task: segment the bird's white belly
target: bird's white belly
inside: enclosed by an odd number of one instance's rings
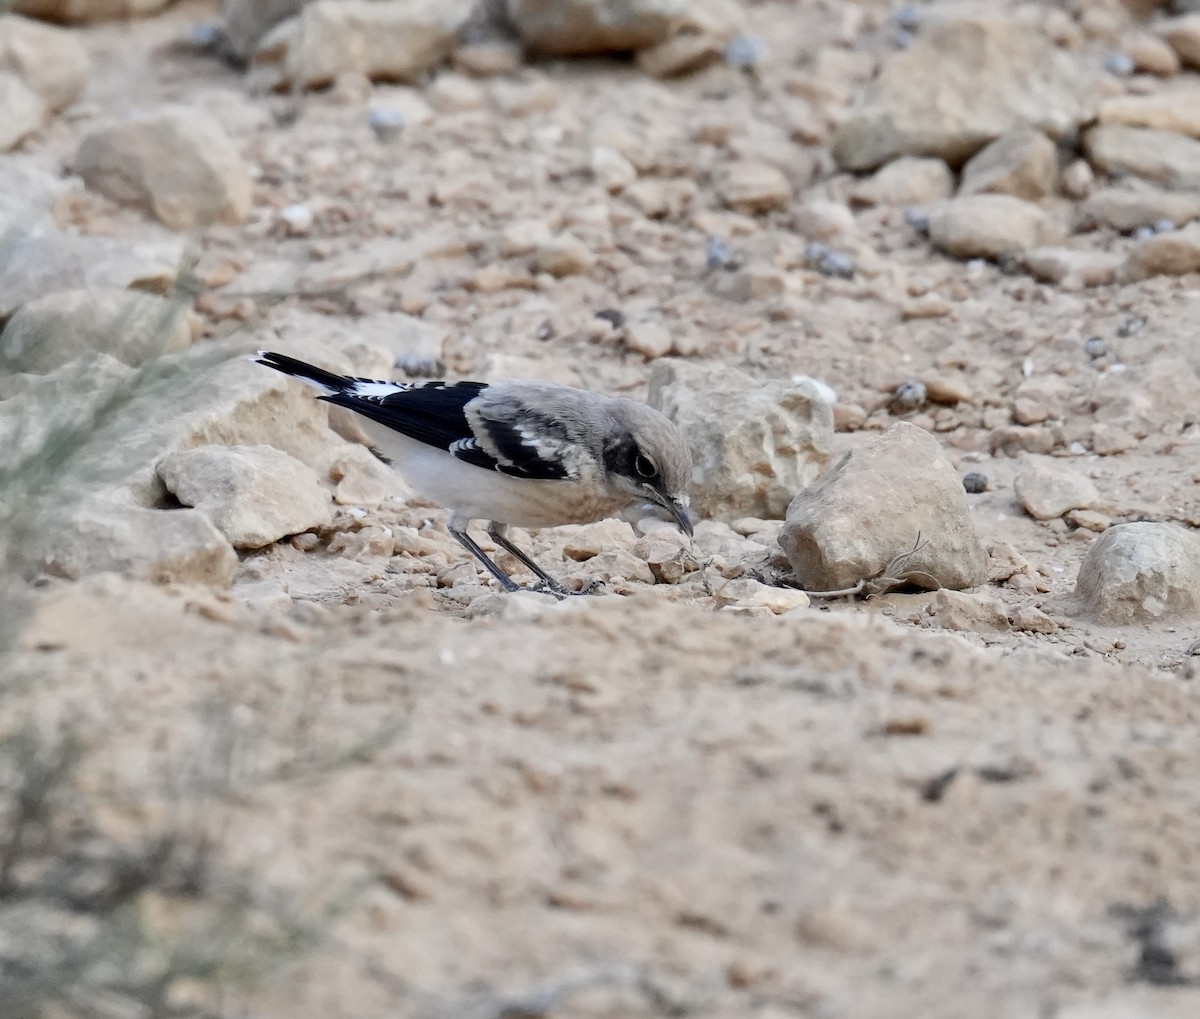
[[[393,430],[364,419],[362,423],[373,443],[392,463],[394,469],[420,494],[455,512],[459,517],[534,528],[595,521],[613,515],[624,508],[624,500],[614,500],[598,482],[520,479],[464,462],[445,451],[410,438]]]

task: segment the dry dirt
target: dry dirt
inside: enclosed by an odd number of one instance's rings
[[[617,61],[550,62],[535,69],[554,91],[554,109],[508,118],[491,108],[442,115],[383,146],[372,136],[355,82],[306,97],[249,97],[238,73],[179,44],[215,7],[191,2],[146,22],[81,30],[95,61],[86,107],[47,130],[37,151],[61,163],[91,119],[168,99],[215,107],[260,172],[251,222],[203,233],[204,265],[229,264],[253,276],[203,297],[207,331],[262,346],[296,306],[348,319],[370,310],[413,310],[451,330],[448,366],[457,376],[537,375],[642,396],[648,365],[590,328],[596,310],[659,311],[700,346],[699,360],[734,365],[762,379],[809,373],[869,409],[900,381],[935,371],[960,377],[975,394],[964,406],[914,416],[936,430],[958,468],[986,473],[991,490],[970,499],[981,537],[1011,543],[1041,574],[1046,592],[995,588],[1008,606],[1041,605],[1061,626],[1055,633],[932,633],[927,594],[898,594],[762,619],[733,615],[647,587],[548,606],[517,598],[475,604],[365,564],[284,547],[247,558],[230,596],[102,578],[42,590],[15,671],[35,677],[19,711],[72,721],[88,738],[86,789],[105,805],[102,822],[122,838],[179,822],[179,762],[223,756],[223,772],[188,823],[204,828],[222,869],[255,875],[302,914],[323,917],[320,945],[252,982],[177,990],[230,1014],[295,1019],[704,1016],[713,1017],[1147,1019],[1200,1016],[1200,716],[1193,628],[1096,628],[1063,609],[1093,532],[1030,520],[1012,495],[1016,460],[989,452],[984,408],[1007,405],[1026,372],[1055,373],[1080,388],[1097,369],[1082,343],[1094,335],[1131,366],[1172,354],[1200,365],[1194,335],[1200,304],[1195,277],[1071,292],[933,254],[895,209],[859,210],[855,251],[882,267],[848,282],[807,273],[804,291],[776,306],[714,297],[705,278],[706,232],[686,216],[660,222],[629,214],[587,174],[591,130],[601,116],[638,130],[665,170],[715,158],[693,139],[702,124],[772,123],[800,59],[839,35],[840,4],[750,3],[749,30],[770,42],[758,81],[723,67],[664,85]],[[1119,456],[1071,458],[1096,483],[1113,519],[1200,520],[1196,435],[1146,440]],[[463,241],[464,255],[421,265],[405,280],[373,280],[333,299],[261,294],[278,264],[353,251],[372,237],[435,234]],[[611,220],[615,243],[588,277],[540,278],[496,254],[496,234],[520,218],[572,224],[584,239]],[[697,204],[742,250],[767,250],[789,231],[787,218],[747,220],[723,212],[702,169]],[[87,194],[72,213],[91,232],[145,237],[145,219]],[[318,213],[312,238],[286,237],[277,210],[303,200]],[[945,318],[904,320],[899,305],[918,293],[938,293],[953,306]],[[143,917],[155,929],[187,927],[201,906],[173,903]],[[494,263],[529,280],[491,293],[477,276]],[[847,56],[839,85],[853,92],[872,65]],[[843,197],[851,182],[836,176],[814,193]],[[839,450],[873,432],[838,433]],[[777,144],[767,127],[746,146]]]

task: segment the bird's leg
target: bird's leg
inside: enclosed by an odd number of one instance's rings
[[[548,574],[530,557],[507,538],[507,526],[493,522],[488,527],[488,534],[497,544],[517,559],[531,571],[539,580],[541,586],[551,593],[561,597],[574,593],[567,590],[554,578]]]
[[[467,533],[463,527],[449,526],[449,533],[454,537],[475,557],[502,586],[505,591],[511,592],[520,590],[519,586],[491,559]]]

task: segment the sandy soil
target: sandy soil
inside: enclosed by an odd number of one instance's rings
[[[203,232],[201,266],[236,277],[198,302],[208,336],[269,340],[297,308],[347,319],[379,309],[413,312],[449,330],[448,369],[459,376],[537,375],[641,397],[648,365],[593,327],[596,310],[656,311],[696,343],[698,360],[734,365],[762,379],[809,373],[872,412],[866,430],[836,436],[842,451],[891,421],[885,394],[901,381],[935,372],[961,379],[973,394],[959,406],[911,415],[936,432],[958,468],[986,474],[990,491],[970,498],[984,542],[1009,542],[1036,570],[1042,590],[992,587],[1008,607],[1040,606],[1060,625],[1056,633],[933,633],[928,594],[895,594],[762,620],[712,611],[711,602],[649,587],[550,605],[524,598],[475,601],[372,563],[284,546],[247,558],[231,594],[143,586],[107,576],[40,592],[19,672],[37,677],[20,709],[80,725],[89,745],[86,788],[105,804],[101,822],[120,838],[183,822],[204,829],[224,872],[252,875],[326,933],[318,947],[254,980],[180,986],[178,994],[229,1014],[300,1019],[701,1016],[707,1017],[1169,1019],[1200,1014],[1200,753],[1194,628],[1099,628],[1065,611],[1091,531],[1029,519],[1011,491],[1017,460],[989,450],[990,418],[1029,373],[1057,375],[1072,392],[1058,454],[1090,425],[1081,399],[1099,367],[1082,343],[1100,335],[1115,359],[1136,367],[1173,354],[1200,366],[1194,335],[1200,300],[1194,277],[1071,292],[933,254],[895,209],[859,209],[850,246],[863,271],[852,281],[805,273],[803,290],[777,301],[730,302],[710,292],[705,239],[719,226],[737,249],[766,256],[799,241],[786,214],[750,220],[722,210],[712,180],[731,155],[697,139],[738,124],[743,155],[784,144],[788,85],[843,29],[821,4],[748,4],[749,30],[771,42],[758,82],[724,66],[664,85],[617,61],[547,62],[527,72],[553,93],[553,108],[504,118],[484,95],[480,109],[440,114],[382,146],[367,127],[366,106],[397,93],[350,82],[304,99],[249,96],[238,73],[179,44],[215,7],[191,2],[148,22],[83,30],[95,64],[85,108],[51,126],[35,150],[50,164],[65,161],[92,120],[169,99],[215,108],[259,171],[251,221]],[[1119,456],[1070,458],[1098,484],[1109,518],[1200,521],[1196,435],[1149,438]],[[683,216],[649,221],[596,186],[586,169],[598,122],[642,135],[658,174],[697,182],[695,209]],[[389,236],[451,239],[463,253],[422,263],[404,279],[370,279],[333,299],[288,294],[288,266]],[[499,253],[502,230],[521,219],[571,227],[601,253],[597,272],[554,281]],[[138,237],[154,233],[144,218],[90,193],[74,201],[73,218],[92,232]],[[823,65],[852,94],[885,50],[868,35],[864,49]],[[204,904],[169,902],[142,917],[154,929],[202,928]],[[317,212],[312,237],[287,237],[277,211],[299,201]],[[948,300],[946,317],[905,319],[904,302],[929,292]],[[368,509],[367,523],[412,523],[409,508]],[[522,281],[492,293],[480,274],[497,265]],[[853,181],[835,176],[810,194],[844,199]],[[1114,251],[1127,241],[1097,232],[1087,242]],[[826,150],[795,146],[819,166]]]

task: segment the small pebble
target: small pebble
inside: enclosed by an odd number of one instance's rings
[[[1133,232],[1132,236],[1134,240],[1144,240],[1154,235],[1155,231],[1152,226],[1144,225],[1139,227]]]
[[[215,49],[221,42],[223,38],[223,33],[219,25],[214,23],[205,23],[194,26],[190,34],[190,42],[193,47],[204,50]]]
[[[289,233],[299,236],[308,234],[311,230],[314,222],[314,217],[310,208],[305,205],[297,203],[286,206],[280,213],[280,218],[288,228]]]
[[[1092,336],[1085,340],[1083,345],[1084,351],[1090,358],[1097,359],[1106,355],[1108,351],[1107,345],[1104,339],[1099,336]]]
[[[1146,319],[1140,316],[1135,315],[1125,320],[1116,330],[1118,337],[1127,337],[1137,334],[1146,324]]]
[[[1153,228],[1154,232],[1159,234],[1172,232],[1175,228],[1173,220],[1166,218],[1162,218],[1153,223]]]
[[[757,37],[745,35],[738,35],[727,44],[724,54],[726,62],[731,66],[741,69],[752,69],[760,63],[766,50],[762,41]]]
[[[915,230],[920,235],[925,236],[928,234],[930,226],[930,218],[927,211],[917,206],[910,206],[904,209],[904,218],[907,224]]]
[[[969,472],[963,476],[963,485],[966,492],[970,494],[979,494],[988,490],[988,479],[984,474],[977,472]]]
[[[923,406],[927,399],[927,387],[921,380],[913,379],[905,382],[898,386],[893,397],[893,402],[896,407],[906,410],[912,410]]]
[[[1131,56],[1122,52],[1115,52],[1108,55],[1103,62],[1104,70],[1118,77],[1126,77],[1132,74],[1136,67],[1135,62]]]
[[[846,253],[833,250],[818,242],[813,242],[806,247],[805,254],[807,263],[824,275],[845,278],[852,278],[856,270],[856,265],[854,259]]]
[[[624,313],[617,309],[603,309],[595,313],[595,318],[601,319],[607,321],[612,325],[614,329],[619,329],[624,326],[626,319]]]
[[[368,123],[378,139],[382,142],[390,142],[395,140],[402,132],[407,125],[407,118],[401,111],[383,108],[374,108],[368,112]]]
[[[739,261],[733,250],[722,240],[716,237],[711,237],[708,241],[706,252],[706,266],[709,271],[722,270],[729,270],[736,267]]]
[[[921,8],[914,4],[905,4],[892,13],[891,18],[894,25],[901,30],[911,33],[916,32],[921,25],[923,14]]]
[[[915,35],[911,32],[903,30],[899,30],[894,33],[892,37],[892,47],[898,50],[905,50],[909,48],[915,40]]]

